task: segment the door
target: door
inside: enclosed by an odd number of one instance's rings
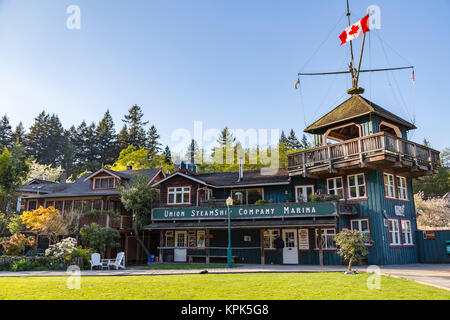
[[[304,186],[297,186],[295,187],[296,191],[296,202],[306,202],[310,201],[311,197],[314,193],[314,186],[312,185],[306,185]]]
[[[187,232],[185,231],[175,231],[175,242],[174,257],[174,261],[177,262],[185,262],[187,261],[186,257],[187,253],[187,248],[186,250],[187,244]],[[179,247],[181,248],[176,248]]]
[[[284,241],[285,245],[284,249],[283,250],[283,263],[286,264],[298,264],[298,247],[296,234],[296,230],[294,229],[283,229],[282,233],[282,237]]]

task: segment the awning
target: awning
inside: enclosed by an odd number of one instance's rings
[[[328,219],[324,218],[316,219],[304,219],[268,220],[261,221],[261,218],[256,221],[243,220],[239,221],[231,221],[231,228],[235,229],[240,228],[262,228],[285,227],[308,227],[329,226],[333,227],[337,226],[337,220],[334,216]],[[156,222],[144,227],[144,229],[149,230],[174,229],[224,229],[228,228],[228,223],[225,219],[220,221],[210,221],[190,222],[186,221],[180,222]]]

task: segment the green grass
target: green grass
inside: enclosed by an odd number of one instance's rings
[[[226,264],[194,264],[172,263],[158,263],[156,264],[151,264],[143,267],[140,269],[149,270],[167,270],[192,269],[205,269],[222,268],[226,268]],[[240,265],[234,265],[233,263],[232,267],[240,267]]]
[[[424,285],[405,279],[381,276],[381,290],[369,290],[365,284],[370,274],[345,275],[341,273],[283,273],[273,274],[264,273],[260,274],[222,274],[151,276],[81,277],[81,289],[69,290],[66,286],[67,277],[16,277],[0,278],[0,300],[9,299],[156,299],[267,299],[271,300],[282,299],[413,299],[441,299],[450,300],[450,292],[446,290]]]
[[[150,276],[81,277],[81,288],[71,290],[66,287],[67,277],[16,277],[0,278],[0,300],[11,299],[40,299],[44,300],[59,299],[209,299],[266,299],[270,300],[285,299],[389,299],[418,299],[422,300],[435,299],[450,300],[450,291],[420,284],[410,280],[383,276],[381,280],[381,290],[369,290],[366,285],[368,274],[346,275],[339,273],[261,273],[259,274],[225,274]]]

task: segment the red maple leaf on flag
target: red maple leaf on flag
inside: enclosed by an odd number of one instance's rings
[[[356,25],[352,25],[351,29],[348,34],[351,35],[356,34],[358,32],[359,28],[360,27]]]

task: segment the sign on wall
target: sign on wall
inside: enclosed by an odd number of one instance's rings
[[[300,229],[298,230],[299,240],[299,250],[308,250],[310,249],[309,240],[309,230],[307,229]]]
[[[230,207],[230,215],[232,219],[244,219],[297,217],[332,216],[337,215],[337,209],[335,203],[312,203],[310,204],[285,204],[241,206],[234,206]],[[152,209],[152,220],[196,220],[219,219],[228,219],[228,213],[227,208],[201,207],[179,207],[175,208],[164,208]]]

